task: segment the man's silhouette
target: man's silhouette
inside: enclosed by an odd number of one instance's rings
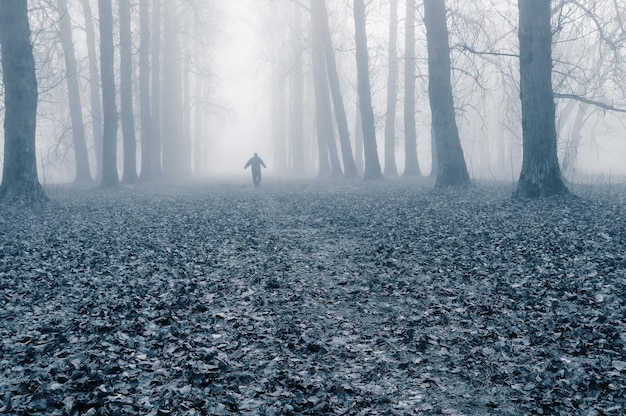
[[[244,167],[246,170],[249,166],[251,167],[252,177],[255,188],[260,187],[261,179],[261,166],[266,168],[266,166],[262,159],[258,155],[256,152],[254,155],[251,159],[250,158]]]

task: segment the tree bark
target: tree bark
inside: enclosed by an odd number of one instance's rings
[[[119,180],[117,168],[117,124],[116,91],[114,72],[113,16],[111,2],[108,0],[98,0],[99,18],[100,46],[100,58],[103,113],[103,174],[101,186],[106,187],[112,187],[118,185]]]
[[[328,18],[328,13],[325,0],[319,0],[314,2],[312,6],[316,6],[315,12],[317,16],[324,49],[328,78],[338,131],[345,177],[350,178],[354,178],[358,176],[351,146],[349,128],[341,91],[334,49],[332,42]]]
[[[161,0],[153,0],[152,19],[152,29],[151,56],[152,60],[151,75],[152,84],[151,89],[151,124],[150,135],[152,152],[150,156],[150,160],[153,178],[157,178],[161,176],[162,170],[162,145],[161,122],[161,96],[162,92],[161,83],[161,58],[160,54],[161,42]]]
[[[120,114],[123,138],[123,145],[124,149],[123,158],[123,182],[128,183],[133,183],[137,181],[136,150],[137,145],[136,141],[133,102],[133,76],[132,53],[131,24],[131,9],[130,0],[119,0],[120,47],[120,94],[121,112]]]
[[[364,153],[365,157],[364,170],[364,179],[370,180],[383,178],[382,176],[377,149],[375,126],[372,104],[369,74],[368,51],[366,29],[365,6],[364,0],[354,0],[354,7],[355,35],[356,49],[357,79],[362,125],[364,144]]]
[[[0,199],[9,201],[16,200],[31,203],[45,199],[45,195],[37,177],[36,149],[35,144],[38,91],[28,17],[27,2],[22,0],[1,0],[0,5],[0,42],[4,92],[5,117],[4,124],[4,158],[2,183],[0,187]]]
[[[58,0],[57,6],[57,10],[59,17],[59,36],[64,50],[64,54],[66,69],[66,80],[71,121],[75,160],[75,182],[91,182],[92,180],[89,163],[85,134],[77,69],[72,32],[70,16],[67,6],[67,0]]]
[[[388,72],[387,95],[387,107],[386,116],[384,150],[385,152],[384,175],[392,177],[397,176],[397,170],[395,158],[395,125],[399,68],[397,52],[398,4],[398,0],[390,0],[390,7],[389,35],[388,54],[388,61],[389,68]]]
[[[151,136],[151,126],[152,122],[151,118],[150,97],[150,0],[140,0],[139,6],[140,26],[139,74],[139,87],[141,139],[141,169],[140,178],[145,181],[152,180],[154,176],[153,167],[151,160],[151,156],[154,151],[153,147],[154,143]]]
[[[436,183],[437,188],[453,186],[467,186],[470,182],[456,123],[451,82],[451,73],[450,52],[444,0],[424,0],[424,17],[427,33],[429,80],[429,97],[432,116],[432,130],[436,145],[437,165],[438,169]]]
[[[90,104],[91,108],[92,130],[96,159],[96,182],[100,182],[102,178],[103,148],[103,127],[101,93],[99,82],[100,76],[96,46],[92,11],[91,7],[90,0],[81,0],[85,23],[85,30],[89,69]]]
[[[543,197],[569,193],[563,181],[558,163],[554,98],[551,81],[552,67],[551,45],[552,41],[550,0],[537,0],[533,1],[519,0],[520,82],[520,93],[522,108],[523,154],[522,168],[514,196],[520,198],[530,198]]]
[[[415,72],[415,17],[416,7],[415,0],[406,0],[406,15],[405,20],[406,24],[405,37],[404,87],[404,121],[405,161],[404,176],[421,176],[420,169],[417,157],[417,139],[415,109],[415,93],[416,87]]]

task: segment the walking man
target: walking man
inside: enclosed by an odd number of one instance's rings
[[[262,159],[258,155],[257,153],[254,153],[254,156],[245,164],[244,169],[246,169],[250,166],[251,167],[252,177],[255,188],[260,187],[261,181],[261,166],[266,169],[266,166]]]

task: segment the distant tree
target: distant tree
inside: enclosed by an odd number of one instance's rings
[[[37,167],[35,141],[38,92],[35,65],[30,37],[27,2],[23,0],[1,0],[0,5],[0,43],[4,90],[5,117],[4,122],[4,158],[2,183],[0,187],[0,200],[21,200],[29,203],[45,199],[45,195],[37,177]]]
[[[384,175],[393,177],[397,176],[397,170],[395,158],[395,130],[398,80],[399,72],[399,66],[397,54],[398,11],[398,0],[390,0],[389,34],[388,55],[388,72],[387,95],[387,107],[385,121],[384,162]]]
[[[364,142],[364,153],[365,157],[364,172],[364,179],[380,179],[382,176],[377,150],[374,115],[372,105],[369,69],[369,64],[366,27],[366,10],[364,0],[354,0],[354,6],[355,36],[357,71],[357,81]]]
[[[323,43],[329,84],[331,93],[341,149],[344,171],[344,175],[348,178],[353,178],[358,176],[350,139],[349,128],[341,91],[335,55],[335,50],[332,43],[331,33],[328,18],[328,13],[325,0],[314,1],[311,7],[315,6],[318,18],[319,28],[322,38]]]
[[[342,175],[342,171],[338,156],[332,118],[330,93],[326,69],[326,61],[324,49],[322,33],[320,29],[320,15],[319,0],[311,0],[311,20],[312,30],[311,41],[312,67],[314,86],[316,116],[315,114],[316,132],[318,141],[319,157],[319,175],[323,177],[328,176],[337,177]]]
[[[415,98],[416,82],[415,78],[416,72],[415,67],[416,63],[415,50],[415,17],[416,7],[415,0],[406,0],[405,33],[404,85],[404,135],[405,161],[404,176],[418,176],[421,174],[417,156],[417,140],[415,110]]]
[[[428,91],[432,117],[432,131],[434,136],[438,169],[435,187],[462,186],[469,185],[470,181],[459,137],[458,128],[456,122],[450,75],[451,71],[450,52],[446,19],[445,0],[424,0],[424,18],[427,34],[429,81]]]
[[[170,179],[188,179],[191,175],[191,159],[189,138],[185,136],[184,125],[182,62],[181,50],[178,1],[165,1],[164,6],[163,45],[163,120],[163,173]]]
[[[57,10],[59,17],[59,35],[64,52],[65,63],[66,67],[66,80],[70,113],[75,161],[75,182],[91,182],[92,179],[89,164],[82,110],[81,99],[78,78],[78,72],[76,61],[70,15],[67,5],[67,0],[58,0],[57,6]]]
[[[153,0],[152,20],[151,64],[151,126],[150,133],[151,147],[152,151],[150,155],[151,171],[153,178],[158,178],[162,172],[162,144],[161,121],[161,115],[162,111],[161,104],[162,85],[161,80],[162,69],[161,58],[161,25],[162,21],[161,4],[162,0]]]
[[[90,0],[81,0],[85,24],[85,30],[89,67],[89,77],[90,99],[92,126],[92,132],[94,143],[96,159],[96,181],[100,181],[102,177],[103,147],[103,127],[101,93],[99,82],[100,77],[99,73],[98,56],[96,48],[96,42],[92,12]]]
[[[111,2],[108,0],[98,0],[100,43],[100,58],[103,113],[103,174],[101,186],[106,187],[110,187],[117,186],[119,181],[117,166],[117,122],[116,91],[114,69],[113,19]]]
[[[141,139],[141,169],[140,178],[143,180],[152,180],[154,177],[154,168],[151,157],[154,152],[154,141],[152,137],[152,126],[150,102],[150,29],[150,0],[140,0],[139,7],[140,42],[139,57],[139,87]]]
[[[124,150],[123,155],[123,182],[128,183],[134,183],[137,179],[136,154],[137,142],[136,144],[135,126],[133,104],[133,59],[131,27],[131,5],[130,0],[119,0],[120,49],[120,100],[121,108],[120,115],[123,138],[123,146]]]
[[[552,86],[552,59],[551,0],[518,0],[519,16],[520,78],[520,93],[522,108],[523,152],[522,168],[514,196],[521,198],[531,198],[567,194],[568,190],[563,182],[557,156],[555,108]]]
[[[299,177],[305,175],[304,136],[304,69],[303,56],[304,52],[303,37],[302,6],[293,2],[292,7],[293,19],[291,56],[292,64],[289,74],[289,105],[288,128],[288,134],[291,145],[291,172]]]

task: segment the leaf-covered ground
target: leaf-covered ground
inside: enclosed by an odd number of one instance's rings
[[[518,415],[526,414],[623,415],[626,411],[626,188],[579,188],[578,198],[512,201],[510,186],[480,185],[466,191],[433,192],[430,184],[388,180],[380,183],[344,182],[334,184],[314,182],[267,183],[258,191],[246,183],[123,187],[113,191],[49,189],[50,203],[35,210],[0,205],[0,414],[15,415]]]

